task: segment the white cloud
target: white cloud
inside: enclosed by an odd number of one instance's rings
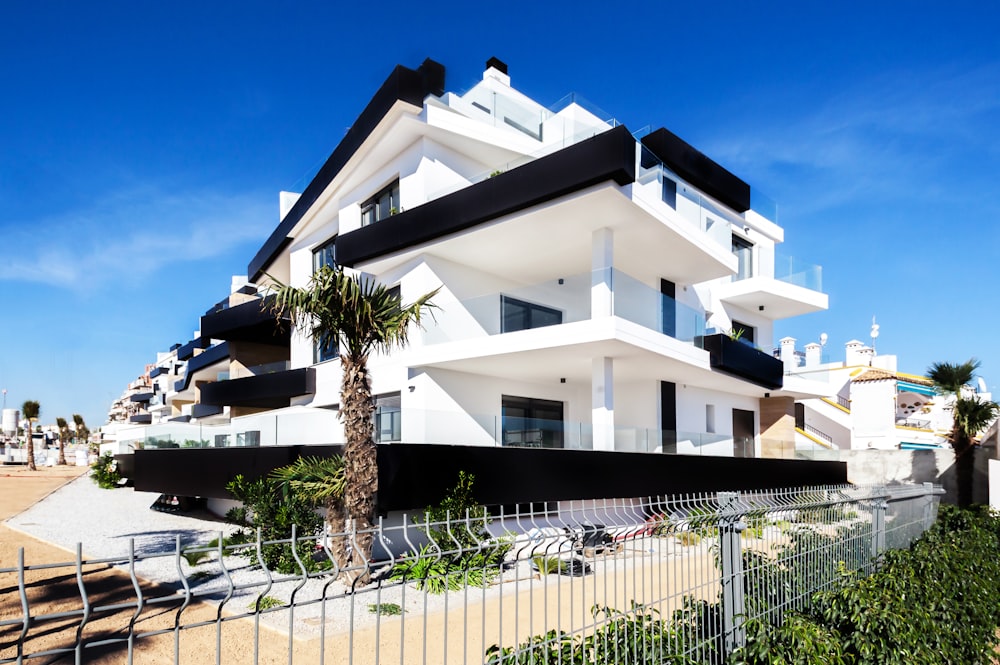
[[[152,186],[108,195],[88,209],[67,213],[55,218],[22,221],[3,225],[4,258],[0,264],[0,280],[39,283],[84,292],[122,284],[138,286],[165,268],[186,262],[210,259],[242,247],[247,251],[244,261],[249,262],[256,245],[262,244],[276,223],[276,205],[265,205],[257,198],[242,194],[230,195],[208,192],[181,192],[165,193]]]
[[[847,202],[939,199],[950,190],[957,199],[964,195],[953,189],[970,176],[962,171],[968,160],[995,160],[1000,153],[1000,135],[994,130],[1000,107],[1000,63],[991,63],[971,69],[945,68],[936,70],[892,72],[863,81],[817,102],[812,108],[783,109],[778,105],[768,115],[733,129],[743,137],[706,146],[706,152],[755,183],[770,182],[784,192],[779,198],[796,204],[799,212],[819,212]]]

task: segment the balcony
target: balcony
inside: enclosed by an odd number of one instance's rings
[[[152,415],[147,413],[139,413],[129,417],[129,424],[147,425],[152,423]]]
[[[169,371],[169,367],[158,366],[151,370],[149,375],[150,379],[155,378],[163,374],[165,374]]]
[[[202,317],[200,325],[203,337],[231,341],[246,341],[255,343],[288,346],[290,338],[290,327],[287,322],[287,316],[279,325],[270,309],[274,297],[268,297],[251,300],[234,306],[215,308]]]
[[[207,349],[210,345],[210,338],[202,336],[195,339],[182,346],[177,349],[177,360],[187,360],[195,356],[195,350],[200,349]]]
[[[603,270],[550,280],[532,285],[508,289],[456,302],[442,303],[420,335],[424,345],[443,343],[496,335],[534,328],[590,320],[592,291],[595,284],[602,284],[607,276]],[[681,303],[623,272],[611,269],[609,273],[613,315],[682,341],[689,342],[704,334],[705,312]]]
[[[223,406],[212,405],[201,403],[190,404],[190,417],[195,419],[208,417],[223,414]]]
[[[193,375],[200,370],[207,368],[211,365],[224,360],[228,361],[229,355],[229,346],[227,342],[224,342],[206,350],[200,354],[191,358],[187,365],[186,371],[184,377],[173,384],[175,392],[182,392],[187,389],[191,382]]]
[[[776,390],[783,386],[783,364],[780,360],[741,341],[733,339],[728,335],[720,333],[703,336],[694,343],[709,352],[711,368],[733,375],[769,389]]]
[[[778,254],[774,257],[773,270],[767,256],[757,255],[758,262],[762,263],[761,269],[745,277],[733,276],[731,283],[715,286],[715,292],[723,302],[746,310],[759,312],[773,320],[788,318],[828,309],[828,296],[822,292],[822,270],[820,266],[801,263],[795,258]]]
[[[291,398],[315,393],[315,369],[310,367],[264,373],[202,385],[200,390],[201,402],[206,405],[255,407],[262,408],[278,408],[288,406]],[[282,367],[287,367],[287,362],[281,362]]]
[[[134,403],[149,403],[154,396],[154,392],[151,391],[147,392],[137,393],[130,396],[130,401]]]

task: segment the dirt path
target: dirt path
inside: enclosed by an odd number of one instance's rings
[[[172,631],[180,604],[180,599],[172,605],[163,604],[145,609],[135,624],[138,632],[171,630],[166,634],[138,639],[134,643],[133,663],[172,664],[177,647],[181,663],[216,662],[217,643],[221,642],[220,663],[254,663],[254,645],[259,643],[258,663],[288,663],[287,641],[263,628],[260,639],[256,640],[252,622],[245,620],[224,622],[220,639],[215,625],[183,630],[176,636]],[[82,576],[92,604],[97,608],[132,602],[132,608],[94,612],[83,633],[86,642],[125,637],[134,612],[134,591],[129,577],[107,566],[84,566]],[[33,472],[24,467],[0,466],[0,519],[7,520],[87,471],[80,467],[45,467]],[[64,568],[27,570],[24,579],[31,615],[81,611],[83,607],[78,588],[75,570]],[[17,567],[19,552],[23,547],[25,563],[30,567],[73,560],[75,554],[0,524],[0,570]],[[23,643],[22,655],[75,646],[80,618],[76,616],[36,623],[30,627]],[[22,620],[23,614],[16,573],[0,573],[0,621]],[[84,649],[82,661],[89,663],[123,663],[128,661],[128,645],[122,642],[101,647]],[[0,662],[18,657],[22,625],[0,626]],[[182,623],[186,625],[216,619],[216,608],[198,602],[183,611]],[[31,663],[73,663],[73,654],[32,659]],[[144,585],[145,592],[158,596],[154,585]],[[299,662],[311,662],[304,653]]]

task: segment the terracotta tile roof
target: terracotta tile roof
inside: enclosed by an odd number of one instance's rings
[[[870,368],[858,376],[852,379],[852,382],[864,382],[886,380],[900,380],[919,385],[932,386],[932,382],[926,379],[919,378],[913,375],[908,375],[900,374],[877,368]]]

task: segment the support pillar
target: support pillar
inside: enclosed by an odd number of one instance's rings
[[[592,360],[592,408],[593,450],[615,450],[614,429],[614,376],[613,359],[606,357],[597,357]]]

